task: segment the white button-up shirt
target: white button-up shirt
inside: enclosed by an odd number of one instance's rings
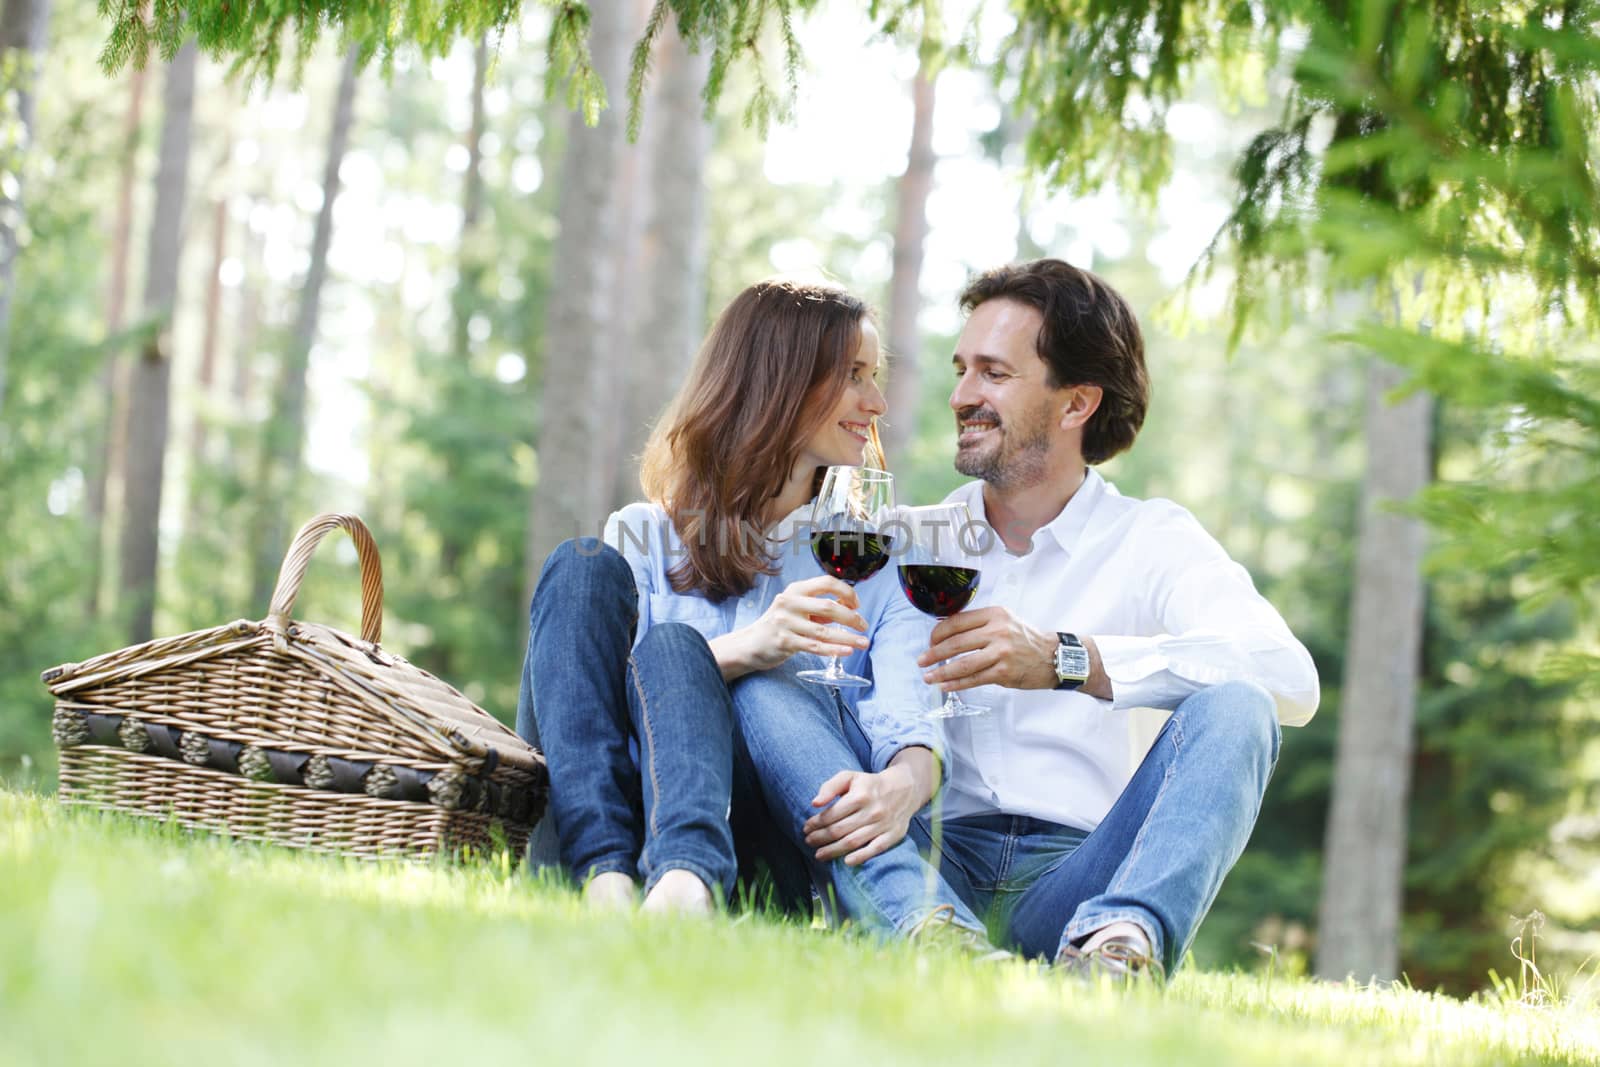
[[[1274,696],[1283,725],[1302,725],[1314,715],[1320,694],[1313,661],[1274,608],[1256,592],[1249,576],[1187,510],[1169,501],[1126,498],[1092,469],[1061,513],[1033,535],[1030,551],[1014,556],[996,536],[982,560],[981,586],[970,608],[1000,605],[1034,627],[1093,637],[1113,687],[1110,702],[1078,692],[977,687],[962,696],[991,709],[987,714],[946,721],[946,738],[952,764],[943,813],[948,817],[1002,812],[1032,816],[1089,831],[1103,819],[1147,753],[1164,716],[1134,709],[1172,709],[1197,690],[1234,679],[1257,682]],[[977,520],[986,519],[981,481],[954,490],[946,502],[965,502]]]

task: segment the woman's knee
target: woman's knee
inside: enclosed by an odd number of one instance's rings
[[[751,709],[782,708],[794,714],[810,711],[825,719],[836,720],[837,714],[832,689],[808,683],[796,677],[799,666],[792,660],[772,669],[754,672],[738,679],[730,686],[736,708]]]
[[[847,735],[834,690],[797,679],[792,670],[779,668],[748,675],[734,682],[730,688],[735,718],[755,757],[759,749],[769,755],[778,750],[794,750],[793,757],[806,762],[805,752],[829,752],[830,759],[847,761],[851,769],[859,769],[859,759]],[[829,774],[846,766],[841,764],[830,769]]]
[[[603,595],[608,591],[637,596],[632,570],[624,557],[615,549],[595,537],[567,539],[549,554],[542,568],[534,599],[536,604],[541,594],[547,595],[556,588],[571,590],[585,596]]]
[[[707,725],[732,728],[733,714],[728,689],[706,638],[690,625],[667,621],[650,627],[629,655],[630,685],[643,713],[647,714],[657,706],[681,709],[674,714],[698,717]]]
[[[714,656],[704,635],[688,624],[677,622],[660,622],[650,627],[634,646],[633,655],[635,661],[641,663],[660,663],[691,671],[713,670],[720,684],[721,675]]]

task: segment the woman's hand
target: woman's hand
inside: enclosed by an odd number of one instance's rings
[[[853,587],[826,574],[792,583],[776,597],[765,613],[755,623],[709,642],[726,681],[778,666],[797,652],[810,652],[822,656],[843,656],[868,647],[867,622],[856,610],[860,603]],[[841,624],[856,633],[838,629],[834,624]]]
[[[816,859],[827,862],[842,857],[847,865],[857,866],[893,847],[905,837],[911,818],[931,797],[937,772],[932,752],[924,748],[909,748],[899,753],[885,770],[877,774],[851,770],[842,771],[825,782],[811,805],[823,809],[804,824],[807,845],[816,849]]]

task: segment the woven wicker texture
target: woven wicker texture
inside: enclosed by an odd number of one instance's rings
[[[156,815],[172,804],[175,820],[285,844],[309,840],[332,842],[309,846],[361,855],[436,851],[449,831],[459,838],[488,840],[486,829],[468,830],[451,822],[453,816],[505,817],[507,839],[522,837],[543,812],[547,776],[542,755],[448,684],[380,647],[383,581],[378,551],[365,525],[353,515],[323,515],[302,527],[285,559],[267,616],[146,643],[47,671],[42,678],[58,699],[53,731],[62,750],[61,792],[67,802],[91,803],[81,791],[95,787],[95,806]],[[361,564],[362,638],[289,617],[310,559],[321,540],[335,528],[350,532]],[[262,809],[256,786],[295,793],[295,799]],[[307,834],[306,820],[317,805],[326,807],[327,835]],[[262,823],[264,809],[294,821],[280,832]],[[180,790],[188,807],[178,808],[172,778],[196,777]]]
[[[222,833],[239,839],[366,858],[405,857],[421,858],[470,846],[485,852],[501,842],[518,855],[526,846],[528,827],[476,813],[362,796],[328,794],[302,788],[254,781],[212,770],[184,766],[165,759],[97,746],[86,746],[61,753],[60,779],[64,804],[173,821],[190,828]],[[494,826],[502,827],[496,842]]]

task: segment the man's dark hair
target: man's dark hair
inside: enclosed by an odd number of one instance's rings
[[[1100,386],[1103,394],[1099,408],[1085,426],[1082,450],[1087,464],[1104,462],[1131,446],[1145,418],[1150,394],[1142,335],[1136,317],[1124,298],[1100,277],[1057,259],[1046,258],[992,269],[974,278],[962,293],[959,304],[966,313],[993,299],[1009,299],[1037,309],[1044,319],[1034,347],[1048,368],[1047,384],[1054,388],[1085,384]]]

